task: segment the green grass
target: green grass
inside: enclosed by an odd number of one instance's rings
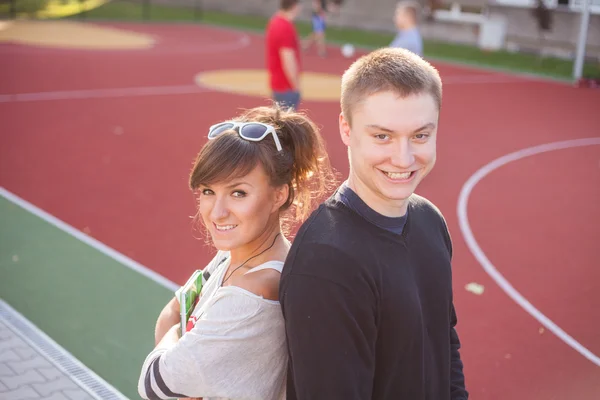
[[[69,18],[76,19],[86,18],[93,19],[120,20],[129,21],[137,21],[141,20],[174,22],[181,21],[187,22],[196,20],[196,16],[193,8],[154,5],[144,8],[141,4],[119,1],[113,1],[95,9],[89,11],[79,16],[74,16]]]
[[[571,61],[550,57],[540,59],[534,55],[528,54],[510,53],[506,51],[490,52],[483,51],[475,47],[463,45],[431,41],[426,41],[424,46],[425,56],[429,58],[456,62],[465,64],[514,72],[530,73],[558,79],[571,80],[573,64]],[[153,5],[148,8],[146,18],[150,21],[179,21],[188,22],[193,21],[248,30],[263,31],[268,19],[264,17],[245,15],[236,15],[212,11],[199,11],[189,8]],[[393,37],[393,33],[363,31],[333,27],[329,27],[327,33],[328,40],[332,43],[351,43],[358,47],[371,48],[376,48],[388,45]],[[84,18],[100,20],[143,20],[144,14],[141,5],[127,2],[112,2],[86,13]],[[584,68],[584,76],[595,76],[600,77],[600,64],[587,63]],[[311,31],[310,24],[300,21],[296,25],[301,36],[307,35]]]
[[[21,13],[29,14],[33,16],[37,11],[45,8],[49,0],[18,0],[14,3],[15,5],[15,10],[17,14],[23,14]],[[0,0],[0,19],[10,14],[10,0]]]

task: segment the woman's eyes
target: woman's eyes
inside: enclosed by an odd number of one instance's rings
[[[245,191],[241,190],[234,190],[231,194],[231,196],[237,198],[241,198],[246,197],[247,193]],[[214,195],[216,193],[210,189],[206,188],[201,191],[201,194],[204,196]]]

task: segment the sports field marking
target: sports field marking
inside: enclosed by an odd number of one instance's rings
[[[134,52],[143,52],[144,55],[155,55],[160,56],[164,55],[181,54],[200,55],[226,53],[243,49],[251,45],[251,41],[250,36],[246,34],[241,34],[233,40],[228,42],[204,43],[189,44],[163,45],[161,37],[157,35],[149,34],[154,40],[154,47],[146,48],[115,49],[105,48],[101,49],[97,48],[92,50],[83,48],[51,47],[38,46],[33,44],[17,46],[6,46],[0,39],[0,54],[8,55],[21,54],[30,54],[34,51],[36,54],[45,53],[52,53],[68,51],[86,52],[93,51],[96,53],[125,53],[129,55],[134,54]]]
[[[264,97],[270,97],[269,80],[267,71],[263,69],[221,69],[201,72],[194,77],[199,86],[224,92]],[[326,101],[339,102],[341,86],[341,76],[337,74],[320,73],[309,71],[304,71],[301,81],[302,98],[307,101]],[[501,75],[460,75],[443,78],[444,85],[471,84],[501,84],[529,82],[524,79]]]
[[[545,327],[552,332],[561,340],[596,365],[600,367],[600,358],[585,347],[558,326],[534,306],[508,282],[487,257],[477,242],[470,227],[467,210],[469,197],[473,189],[479,182],[493,171],[509,163],[541,153],[577,147],[600,145],[600,137],[594,137],[548,143],[519,150],[496,159],[479,169],[466,181],[461,190],[459,197],[457,209],[460,228],[469,249],[486,272],[506,294],[528,313]]]
[[[0,30],[0,42],[14,43],[18,44],[45,47],[90,50],[118,50],[147,49],[152,48],[155,42],[151,36],[147,34],[106,26],[95,25],[72,21],[57,20],[49,21],[36,21],[18,20],[4,29]]]
[[[96,400],[128,400],[125,396],[82,363],[70,353],[64,349],[42,331],[0,298],[0,319],[3,323],[10,331],[47,360],[57,369],[63,373],[76,383],[79,387]]]
[[[202,87],[192,84],[190,85],[166,86],[157,86],[118,88],[94,89],[81,90],[59,91],[38,92],[14,94],[0,94],[0,103],[27,102],[64,100],[109,98],[172,95],[195,94],[207,92],[209,88]]]
[[[168,289],[175,292],[180,286],[159,274],[97,240],[87,235],[63,221],[30,203],[2,187],[0,187],[0,196],[17,205],[52,225],[111,258],[125,266],[135,271]]]
[[[271,96],[268,72],[263,69],[221,69],[201,72],[195,76],[195,80],[198,86],[227,93],[242,94],[267,98]],[[307,101],[330,101],[339,102],[341,82],[341,76],[327,73],[320,73],[309,71],[304,71],[301,81],[301,86],[302,98]]]
[[[201,73],[196,76],[197,85],[149,86],[132,87],[38,92],[10,94],[0,94],[0,103],[8,103],[87,99],[154,96],[194,94],[217,90],[235,93],[251,94],[263,96],[270,96],[267,83],[266,71],[259,70],[233,71],[209,71]],[[339,101],[339,93],[340,77],[328,74],[318,73],[307,73],[306,90],[304,96],[308,100]],[[451,76],[444,79],[444,85],[471,84],[512,83],[531,82],[524,79],[512,78],[507,76],[466,75],[462,76]],[[232,80],[231,72],[235,75]]]

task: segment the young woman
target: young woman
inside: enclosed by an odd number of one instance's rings
[[[302,114],[289,110],[285,111],[275,106],[251,109],[233,120],[219,123],[209,129],[207,142],[198,155],[190,176],[190,188],[198,193],[198,214],[218,253],[205,269],[211,275],[206,282],[183,335],[179,331],[179,303],[175,297],[162,311],[158,319],[155,334],[157,345],[144,362],[138,384],[139,395],[145,399],[191,398],[218,399],[285,399],[287,355],[283,317],[278,299],[280,273],[291,243],[283,236],[291,222],[300,222],[311,212],[313,201],[325,194],[333,187],[333,177],[322,139],[314,123]]]

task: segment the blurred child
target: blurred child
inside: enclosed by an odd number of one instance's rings
[[[390,45],[390,47],[404,48],[420,56],[423,56],[423,42],[421,34],[418,27],[418,17],[420,9],[419,4],[413,1],[402,1],[397,4],[395,16],[395,23],[398,29],[398,33]]]
[[[326,17],[328,9],[327,0],[312,0],[312,25],[313,31],[306,39],[303,44],[303,49],[308,50],[314,41],[316,43],[318,54],[322,57],[326,57],[325,30],[326,32]]]

